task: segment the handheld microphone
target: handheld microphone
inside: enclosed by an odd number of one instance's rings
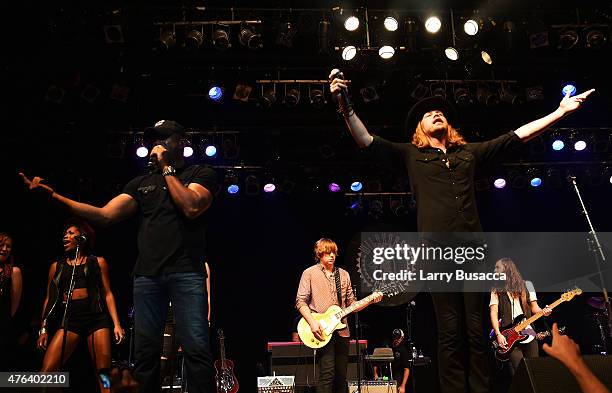
[[[76,235],[75,238],[78,244],[83,244],[87,242],[87,237],[84,235]]]
[[[341,96],[344,102],[344,105],[347,107],[351,106],[351,103],[348,96],[348,92],[347,88],[341,88],[340,93]],[[330,83],[335,79],[344,79],[344,74],[338,69],[333,69],[331,73],[330,79]]]
[[[148,160],[147,167],[149,171],[149,172],[153,172],[157,170],[158,166],[158,162],[157,155],[153,154],[151,155],[150,155]]]

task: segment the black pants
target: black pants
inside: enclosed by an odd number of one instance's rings
[[[349,356],[349,338],[339,336],[336,331],[332,337],[331,341],[324,347],[317,351],[317,361],[319,368],[319,381],[316,389],[316,393],[347,393],[347,383],[346,379]]]
[[[431,293],[435,309],[438,328],[438,370],[441,393],[465,393],[468,386],[471,393],[485,393],[489,391],[489,366],[483,330],[483,294],[479,292],[467,292],[463,293]]]
[[[510,359],[507,365],[511,376],[515,374],[520,362],[524,358],[533,358],[538,357],[538,346],[536,340],[534,340],[526,344],[518,344],[512,351],[510,355]]]

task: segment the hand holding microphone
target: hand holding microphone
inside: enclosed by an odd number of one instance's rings
[[[346,117],[351,117],[354,113],[353,108],[348,96],[348,85],[350,81],[344,79],[344,75],[341,71],[337,69],[333,69],[330,74],[328,78],[330,82],[330,90],[332,94],[338,98],[339,105],[340,107],[339,111]]]
[[[152,172],[164,166],[166,162],[166,157],[167,149],[164,144],[158,144],[153,147],[149,156],[148,169]]]

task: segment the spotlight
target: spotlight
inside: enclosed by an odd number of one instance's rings
[[[309,94],[310,98],[310,102],[313,107],[317,109],[322,109],[326,104],[327,103],[322,89],[312,89]]]
[[[440,30],[441,26],[441,22],[439,18],[436,16],[431,16],[426,20],[425,25],[426,30],[431,33],[436,33]]]
[[[357,54],[357,50],[355,46],[348,46],[342,49],[342,59],[346,61],[349,61],[355,58],[356,54]]]
[[[252,90],[252,86],[246,85],[247,84],[238,83],[236,86],[233,97],[232,98],[239,101],[248,102]]]
[[[183,149],[183,156],[187,158],[192,156],[194,152],[193,148],[190,146],[185,146]]]
[[[284,47],[289,48],[293,47],[293,39],[297,31],[294,27],[291,22],[281,23],[276,41],[277,44]]]
[[[214,47],[219,50],[225,50],[232,46],[231,45],[229,37],[229,34],[227,30],[223,28],[218,28],[213,32],[212,39]]]
[[[272,106],[276,101],[276,93],[274,88],[269,88],[262,92],[262,95],[260,101],[262,106],[268,108]],[[262,88],[263,90],[263,85]]]
[[[226,188],[227,192],[232,195],[236,194],[239,192],[240,188],[238,184],[238,178],[234,172],[230,171],[226,172],[224,181],[227,187]]]
[[[358,29],[360,23],[358,18],[354,16],[350,16],[344,21],[344,26],[347,31],[354,31]]]
[[[464,32],[468,35],[473,36],[477,34],[479,30],[479,26],[477,21],[473,19],[468,19],[464,24]]]
[[[149,153],[148,148],[143,145],[142,145],[137,148],[136,153],[138,157],[143,158],[147,157]]]
[[[274,183],[273,182],[269,182],[264,185],[263,189],[265,193],[271,193],[275,191],[276,189],[276,187]]]
[[[573,48],[578,44],[579,38],[578,33],[573,29],[564,29],[559,34],[559,40],[558,49],[569,50]]]
[[[239,41],[242,45],[247,47],[252,50],[257,50],[263,47],[262,39],[261,34],[255,32],[254,28],[252,26],[244,25],[240,27],[239,37]]]
[[[444,52],[447,59],[454,61],[458,60],[459,56],[459,52],[455,48],[451,47],[447,47]]]
[[[460,85],[455,85],[454,88],[454,99],[458,106],[463,107],[467,107],[471,102],[471,101],[467,87]]]
[[[227,187],[227,192],[230,194],[236,194],[238,193],[240,189],[238,185],[236,184],[232,184]]]
[[[341,191],[341,187],[336,183],[330,183],[328,186],[328,190],[333,193],[336,193]]]
[[[585,149],[587,145],[585,141],[583,140],[579,140],[574,143],[574,149],[577,151],[581,151],[585,150]]]
[[[576,87],[572,84],[566,84],[562,89],[562,93],[564,96],[568,94],[571,96],[575,95],[576,91],[577,91]]]
[[[219,102],[222,100],[223,96],[223,88],[219,86],[215,85],[213,85],[209,88],[208,95],[209,99],[215,102]]]
[[[387,31],[392,31],[392,32],[397,30],[399,25],[397,20],[396,17],[392,16],[387,16],[383,22],[384,26]]]
[[[586,47],[590,49],[600,49],[605,45],[607,41],[607,37],[601,30],[597,29],[590,29],[586,35]]]
[[[552,144],[552,147],[554,151],[559,151],[563,150],[564,146],[564,142],[563,141],[559,139],[555,139]]]
[[[483,62],[489,65],[491,65],[493,64],[493,60],[489,52],[482,50],[480,54],[482,56],[480,56]]]
[[[357,192],[362,190],[363,186],[362,182],[356,181],[352,183],[350,187],[353,192]]]
[[[365,87],[360,89],[360,93],[364,103],[369,103],[367,102],[375,101],[379,99],[379,96],[374,86],[367,86]]]
[[[501,189],[505,187],[506,185],[506,180],[503,178],[497,178],[494,182],[494,187],[498,189]]]
[[[206,156],[210,157],[214,157],[217,153],[217,148],[213,145],[208,145],[207,147],[206,145],[205,152]]]
[[[582,151],[586,149],[587,145],[586,139],[580,132],[574,131],[570,133],[570,138],[569,138],[574,147],[575,152],[576,151]]]
[[[432,96],[437,96],[446,99],[446,87],[442,84],[434,84],[431,86],[431,90]]]
[[[379,55],[381,58],[386,60],[391,58],[394,56],[395,50],[393,47],[389,46],[382,46],[379,50]]]
[[[202,46],[203,42],[203,35],[201,31],[197,30],[191,30],[186,34],[185,39],[185,47],[190,50],[195,50]]]
[[[159,39],[159,47],[164,50],[166,51],[174,47],[176,43],[176,36],[173,29],[166,29],[161,32]]]
[[[527,173],[529,177],[529,182],[532,187],[540,187],[542,184],[542,179],[538,170],[534,168],[532,168],[527,171]]]
[[[295,88],[290,88],[292,89],[286,90],[284,101],[284,104],[288,107],[295,107],[299,103],[300,97],[300,93],[299,89]]]

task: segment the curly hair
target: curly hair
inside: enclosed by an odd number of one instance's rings
[[[90,251],[94,248],[95,244],[96,237],[94,229],[85,221],[81,219],[76,217],[72,217],[67,220],[64,224],[64,233],[71,227],[76,227],[82,235],[86,237],[85,246],[87,247],[87,251]]]

